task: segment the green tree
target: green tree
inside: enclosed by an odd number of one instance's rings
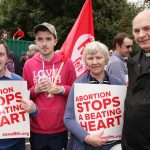
[[[125,32],[130,34],[130,35],[132,34],[131,27],[132,23],[131,23],[133,18],[135,15],[141,8],[137,8],[134,4],[129,4],[124,0],[102,0],[104,1],[98,0],[94,0],[98,2],[93,3],[94,12],[94,16],[95,30],[96,39],[102,41],[112,49],[113,47],[113,38],[117,33],[121,32]]]
[[[26,34],[26,40],[34,40],[32,31],[34,26],[40,23],[45,22],[49,22],[55,25],[58,32],[58,37],[59,41],[56,48],[59,49],[66,38],[76,20],[85,1],[86,0],[57,0],[53,1],[45,0],[7,0],[3,0],[0,4],[1,9],[0,10],[0,25],[1,29],[7,29],[12,35],[20,25],[23,28]],[[126,0],[93,0],[93,13],[94,19],[95,35],[96,39],[104,43],[110,47],[108,48],[112,48],[112,41],[114,36],[119,32],[126,32],[132,34],[131,27],[131,21],[137,12],[142,9],[142,8],[133,4],[128,4]]]

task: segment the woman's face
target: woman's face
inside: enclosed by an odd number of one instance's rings
[[[86,66],[87,66],[90,71],[91,74],[95,76],[98,76],[102,74],[103,72],[104,74],[104,70],[106,63],[106,59],[103,53],[99,52],[96,52],[98,53],[92,55],[88,54],[85,59]]]

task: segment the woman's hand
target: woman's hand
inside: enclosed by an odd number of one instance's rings
[[[85,141],[86,143],[91,145],[95,147],[101,146],[109,140],[102,138],[102,136],[104,133],[105,132],[100,132],[96,134],[91,134],[86,136],[85,139]]]

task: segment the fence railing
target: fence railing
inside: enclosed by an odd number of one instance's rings
[[[13,51],[16,55],[17,53],[17,55],[19,58],[22,52],[26,52],[28,50],[28,46],[34,42],[32,41],[18,40],[8,39],[4,39],[4,40],[7,44],[10,51]]]

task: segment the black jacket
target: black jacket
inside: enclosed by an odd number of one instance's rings
[[[127,94],[125,102],[124,122],[122,140],[122,150],[150,150],[150,68],[149,69],[148,67],[146,72],[141,73],[141,60],[143,53],[141,50],[137,55],[129,60],[128,64],[129,84],[127,91]],[[150,67],[150,62],[149,63],[149,67]]]

